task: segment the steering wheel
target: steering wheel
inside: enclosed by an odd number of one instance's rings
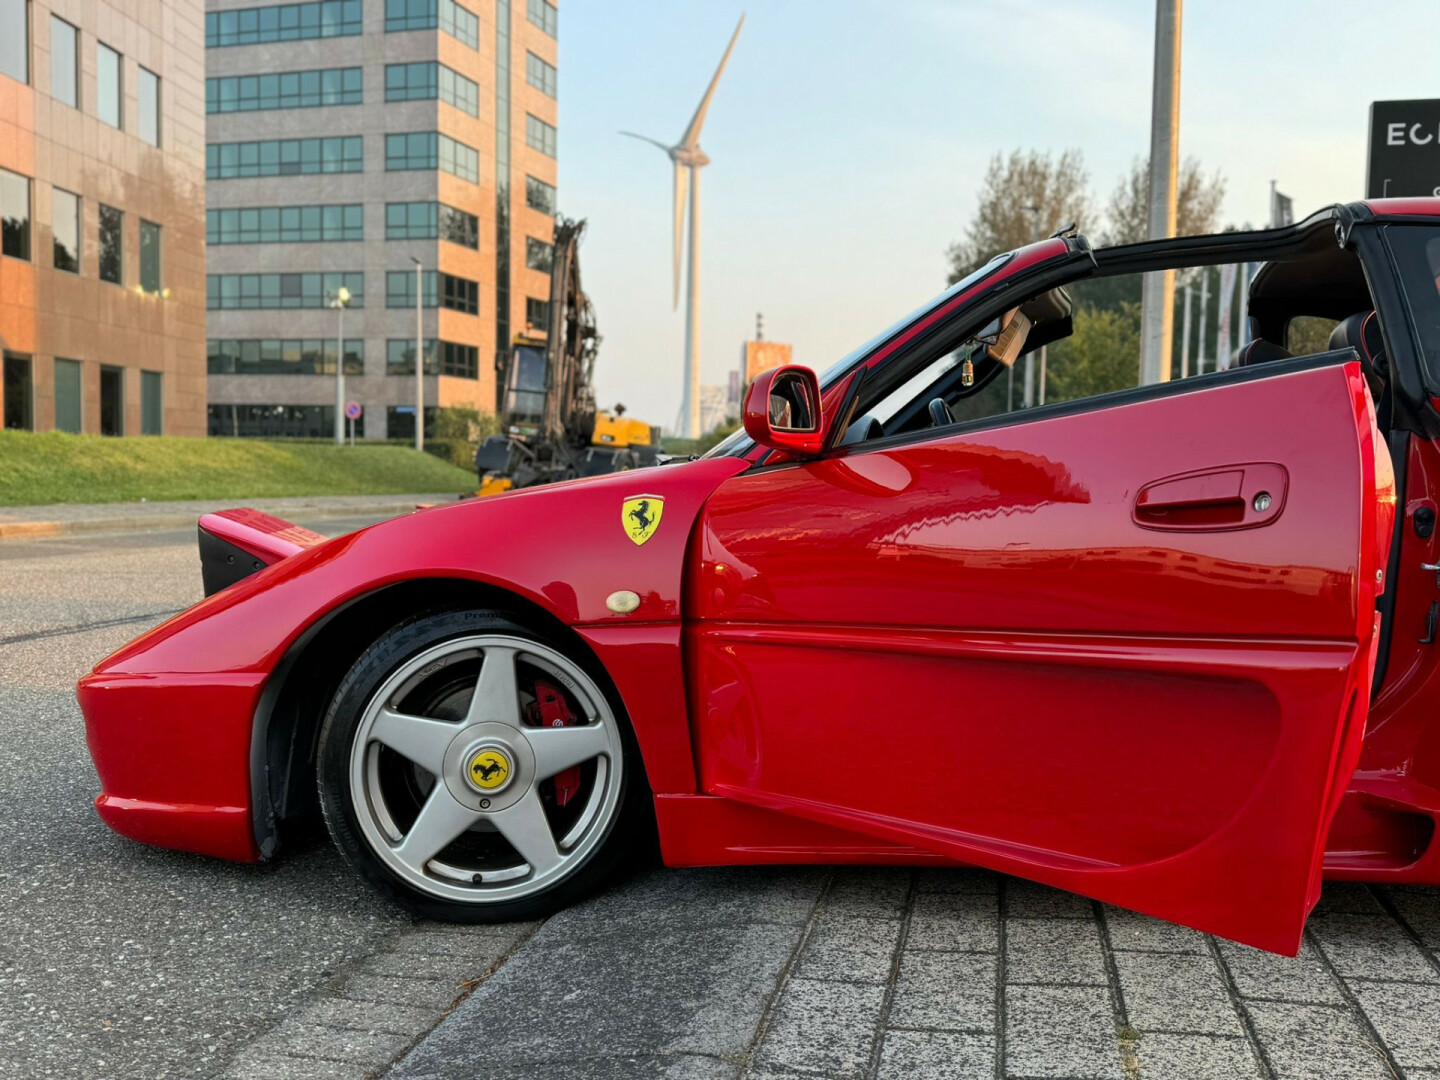
[[[929,402],[928,407],[932,427],[941,427],[950,425],[955,422],[951,409],[942,397],[936,397]]]

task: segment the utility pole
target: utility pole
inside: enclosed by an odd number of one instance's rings
[[[1187,282],[1184,288],[1180,374],[1182,379],[1189,377],[1189,363],[1191,328],[1191,307],[1193,286]]]
[[[1177,215],[1179,89],[1182,0],[1157,0],[1152,107],[1152,124],[1149,166],[1149,206],[1148,235],[1151,240],[1175,235]],[[1147,272],[1143,281],[1140,382],[1143,386],[1169,380],[1173,332],[1174,270]]]
[[[344,347],[343,327],[344,312],[352,297],[348,289],[342,285],[332,294],[329,305],[338,312],[336,391],[334,428],[334,441],[336,445],[343,446],[345,442],[345,406]]]
[[[1208,312],[1208,267],[1203,266],[1199,268],[1200,274],[1200,284],[1196,370],[1196,374],[1201,374],[1205,371],[1206,323]]]
[[[423,288],[422,265],[419,259],[411,255],[411,260],[415,264],[416,312],[415,363],[416,387],[416,438],[415,443],[417,451],[424,451],[423,415],[424,410],[423,331],[423,307],[422,296]]]

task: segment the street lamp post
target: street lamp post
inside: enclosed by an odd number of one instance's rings
[[[1040,347],[1038,404],[1043,406],[1046,401],[1047,346]],[[1030,205],[1022,208],[1033,215],[1032,229],[1033,242],[1039,243],[1040,237],[1040,206]],[[1026,376],[1025,387],[1027,407],[1032,404],[1032,383],[1031,356],[1026,356]]]
[[[350,304],[351,296],[349,289],[342,285],[330,295],[329,306],[337,310],[338,315],[337,340],[337,361],[334,439],[336,445],[344,446],[345,399],[343,319],[345,309]]]
[[[412,255],[410,260],[415,264],[416,314],[415,356],[416,392],[416,414],[415,445],[418,452],[424,450],[423,416],[424,405],[423,364],[423,298],[422,263]]]

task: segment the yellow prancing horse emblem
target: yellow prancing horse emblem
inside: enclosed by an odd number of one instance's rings
[[[495,749],[487,749],[477,752],[470,760],[468,766],[469,775],[475,786],[483,790],[493,790],[503,785],[509,777],[509,760],[503,753]]]
[[[662,517],[664,500],[662,496],[650,495],[641,495],[628,498],[622,503],[622,526],[627,536],[637,545],[642,545],[648,541],[657,530]]]

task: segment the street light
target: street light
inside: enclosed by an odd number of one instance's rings
[[[343,285],[331,293],[327,293],[329,306],[338,311],[336,393],[334,439],[336,445],[344,445],[345,402],[343,321],[345,309],[349,306],[351,299],[351,292]]]
[[[423,418],[424,401],[423,368],[423,347],[422,264],[415,256],[409,256],[415,265],[416,279],[416,338],[415,342],[416,392],[416,420],[415,445],[418,452],[424,450]]]
[[[1044,405],[1046,400],[1046,382],[1047,356],[1046,345],[1040,348],[1038,405]],[[1033,242],[1038,243],[1040,239],[1040,220],[1041,208],[1037,205],[1028,205],[1021,208],[1033,216],[1032,226]],[[1033,389],[1031,356],[1027,353],[1025,377],[1025,402],[1027,407],[1033,404]]]

